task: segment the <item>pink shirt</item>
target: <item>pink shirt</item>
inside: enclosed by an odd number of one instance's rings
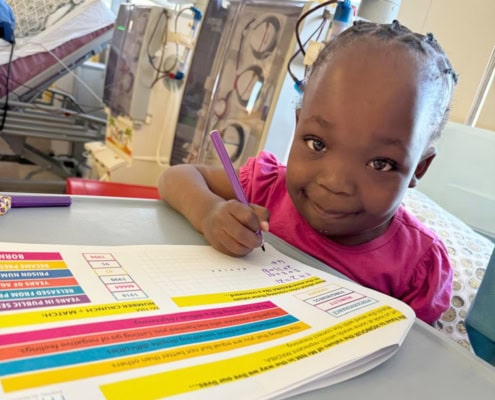
[[[266,207],[270,212],[270,232],[303,251],[322,261],[354,281],[397,298],[408,304],[415,310],[417,317],[428,323],[435,322],[449,306],[452,289],[453,272],[446,248],[439,238],[402,207],[398,209],[387,231],[381,236],[369,242],[355,246],[345,246],[337,244],[316,231],[305,221],[294,206],[287,192],[285,182],[286,169],[271,153],[263,152],[256,158],[250,158],[245,166],[240,169],[240,179],[244,190],[250,202]]]

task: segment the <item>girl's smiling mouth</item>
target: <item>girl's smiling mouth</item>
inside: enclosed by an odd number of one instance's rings
[[[305,194],[306,200],[310,205],[313,210],[324,219],[342,219],[357,216],[362,212],[359,211],[328,208],[322,206],[318,203],[308,197],[306,193]]]

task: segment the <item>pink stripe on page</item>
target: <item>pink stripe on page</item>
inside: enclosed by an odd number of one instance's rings
[[[31,261],[36,260],[40,261],[53,260],[63,260],[61,254],[57,252],[0,252],[0,261]]]
[[[28,342],[40,341],[57,338],[125,329],[132,329],[142,327],[177,323],[191,321],[195,321],[264,310],[276,307],[271,301],[230,307],[194,311],[179,313],[112,321],[107,321],[71,326],[10,334],[0,335],[0,348],[5,345],[16,344]]]

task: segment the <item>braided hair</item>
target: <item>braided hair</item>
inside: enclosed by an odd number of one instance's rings
[[[305,78],[305,85],[312,75],[318,70],[340,49],[357,40],[365,38],[371,38],[405,46],[419,55],[419,59],[426,74],[426,79],[432,83],[433,89],[431,93],[435,96],[433,100],[432,114],[429,121],[431,134],[430,142],[434,142],[439,136],[448,118],[454,89],[458,81],[458,77],[444,51],[430,32],[425,35],[413,32],[395,20],[390,24],[379,24],[360,20],[355,22],[350,28],[344,31],[328,43],[323,48]]]

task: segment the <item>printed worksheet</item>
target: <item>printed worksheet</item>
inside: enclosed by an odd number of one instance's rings
[[[184,399],[283,398],[338,382],[360,374],[383,362],[396,352],[415,320],[414,312],[402,302],[299,262],[266,245],[266,252],[256,250],[244,258],[229,257],[208,246],[159,245],[107,247],[0,243],[0,398],[7,400],[157,399],[171,397]]]

